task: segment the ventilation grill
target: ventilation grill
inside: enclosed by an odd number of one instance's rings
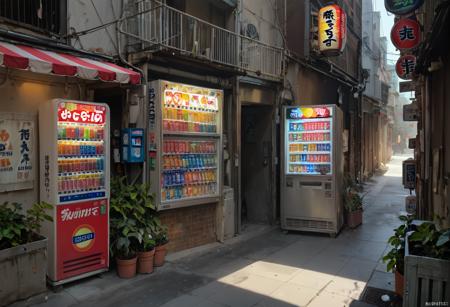
[[[64,273],[69,273],[75,271],[81,270],[101,264],[102,259],[101,258],[102,253],[97,253],[87,256],[73,259],[65,261],[64,262]]]
[[[310,229],[329,230],[334,230],[334,225],[332,222],[328,221],[309,220],[301,219],[287,218],[286,221],[287,226],[290,227],[301,229]]]

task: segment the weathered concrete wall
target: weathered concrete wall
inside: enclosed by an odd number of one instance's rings
[[[67,1],[68,9],[68,33],[78,32],[88,30],[111,22],[120,18],[122,13],[122,0],[95,1],[81,0],[74,0],[72,1]],[[71,45],[77,48],[82,49],[95,51],[109,55],[117,55],[117,49],[116,26],[117,25],[113,24],[106,27],[85,35],[81,35],[77,38],[71,39]]]

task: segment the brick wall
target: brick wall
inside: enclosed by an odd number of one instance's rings
[[[183,250],[202,245],[214,242],[216,241],[216,208],[217,204],[209,204],[203,205],[167,210],[160,213],[160,219],[168,228],[169,241],[168,248],[169,252],[173,252]]]

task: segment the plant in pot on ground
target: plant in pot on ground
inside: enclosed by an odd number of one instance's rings
[[[126,183],[126,178],[122,177],[116,177],[111,180],[110,220],[110,247],[111,255],[115,258],[117,265],[117,272],[120,278],[130,278],[136,276],[137,252],[139,246],[142,242],[143,235],[138,226],[138,219],[142,213],[138,213],[142,208],[136,208],[135,201],[137,194],[134,186]]]
[[[156,212],[154,202],[154,198],[150,191],[150,186],[147,184],[143,184],[139,185],[134,185],[134,192],[131,196],[131,200],[133,201],[136,209],[134,213],[138,226],[138,231],[142,236],[142,240],[138,247],[138,273],[152,273],[153,269],[155,249],[155,240],[154,235],[156,228],[156,223],[157,217],[155,216]]]
[[[354,228],[362,224],[362,220],[363,202],[364,196],[361,196],[358,191],[359,190],[357,185],[351,178],[347,178],[345,181],[344,202],[344,205],[346,213],[346,220],[347,224],[350,228]]]
[[[167,252],[168,235],[167,227],[160,222],[159,218],[155,218],[154,223],[154,236],[156,244],[154,260],[154,265],[158,267],[163,265],[165,261],[165,257]]]
[[[17,203],[11,203],[5,202],[0,207],[0,276],[7,276],[8,278],[0,279],[0,301],[6,305],[18,299],[24,299],[30,296],[45,291],[46,287],[46,278],[45,280],[47,265],[46,253],[47,245],[47,239],[39,235],[41,224],[45,221],[53,221],[52,217],[46,212],[54,207],[44,202],[36,203],[23,214],[22,205]]]
[[[448,301],[450,290],[450,229],[439,229],[432,221],[415,221],[414,224],[421,223],[414,230],[406,234],[405,247],[404,269],[405,283],[404,305],[413,307],[424,305],[424,300],[431,302],[444,302]]]
[[[394,230],[394,235],[389,238],[388,242],[392,247],[390,251],[383,257],[383,262],[387,263],[387,271],[395,273],[395,291],[398,295],[403,296],[404,282],[404,268],[405,246],[405,239],[406,233],[409,229],[412,219],[406,216],[400,216],[399,218],[402,222],[402,224]]]

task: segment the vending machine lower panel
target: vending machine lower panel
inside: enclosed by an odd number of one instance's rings
[[[107,199],[102,199],[64,205],[58,205],[56,214],[57,216],[56,224],[57,238],[56,244],[57,260],[56,281],[60,282],[77,276],[84,275],[89,272],[96,273],[100,270],[107,270],[109,263],[108,251],[109,241],[108,208],[108,203]]]

